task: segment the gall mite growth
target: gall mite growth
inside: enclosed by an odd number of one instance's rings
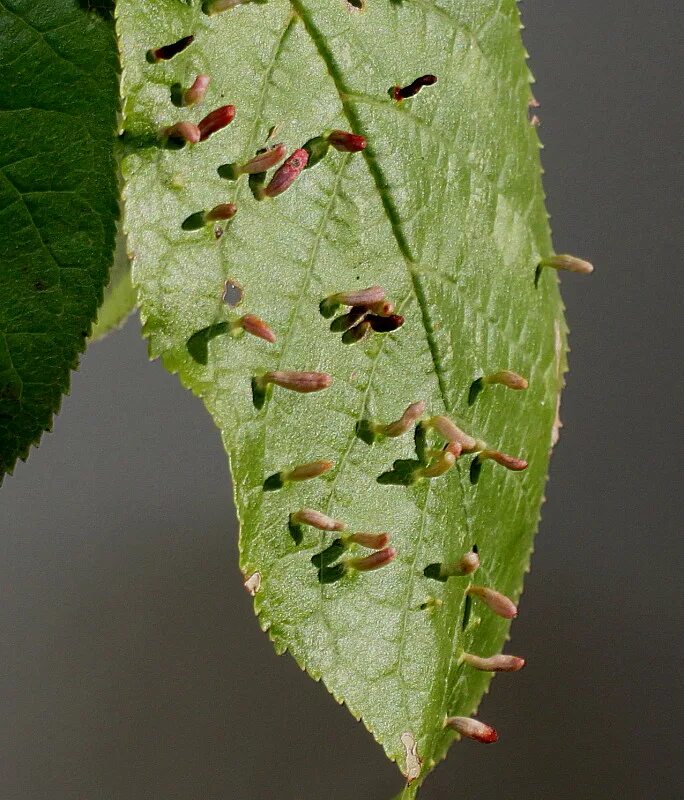
[[[298,511],[290,514],[288,521],[288,527],[290,534],[297,545],[301,544],[303,537],[303,526],[307,525],[323,531],[332,531],[337,532],[344,531],[346,527],[344,522],[330,517],[322,513],[310,508],[303,508]],[[334,561],[339,556],[335,554]]]
[[[437,563],[428,565],[424,570],[425,577],[440,581],[445,582],[452,577],[464,577],[472,574],[480,567],[480,559],[477,552],[474,550],[467,553],[458,561],[452,564],[447,564]]]
[[[352,153],[358,153],[365,149],[367,143],[365,137],[360,135],[340,130],[334,130],[326,132],[322,135],[314,137],[306,142],[303,147],[309,155],[307,168],[311,168],[320,162],[327,154],[331,146],[335,149],[341,152]]]
[[[515,656],[501,654],[485,658],[467,653],[462,653],[461,660],[465,663],[474,668],[481,671],[504,672],[519,672],[525,665],[525,660]]]
[[[201,102],[205,97],[210,81],[209,75],[200,74],[195,79],[192,85],[180,94],[177,104],[186,107],[195,105]]]
[[[527,389],[529,385],[527,380],[520,375],[510,370],[502,370],[490,375],[479,378],[472,383],[469,391],[468,404],[472,405],[484,388],[488,385],[502,385],[510,389],[518,391]]]
[[[507,469],[513,471],[525,471],[528,467],[528,462],[522,459],[494,450],[484,449],[478,455],[478,459],[483,460],[491,459]]]
[[[342,344],[353,344],[362,341],[371,331],[371,325],[369,321],[364,321],[345,331],[342,337]]]
[[[467,591],[469,595],[481,600],[489,607],[491,611],[505,619],[514,619],[517,615],[517,607],[510,599],[498,591],[484,587],[475,585],[471,585]]]
[[[397,550],[392,547],[387,547],[364,557],[352,559],[344,563],[346,568],[362,572],[374,571],[390,564],[397,557]]]
[[[438,415],[420,424],[426,429],[432,429],[448,442],[454,442],[459,444],[464,452],[474,452],[478,447],[478,441],[464,432],[447,417],[442,415]]]
[[[350,306],[351,310],[334,319],[330,325],[331,332],[343,332],[342,343],[349,344],[361,341],[372,331],[380,333],[388,333],[396,330],[404,324],[404,317],[394,314],[394,304],[385,299],[385,290],[379,286],[372,286],[365,289],[334,293],[323,299],[319,305],[320,314],[326,318],[334,316],[342,306]]]
[[[257,155],[242,165],[235,163],[226,164],[218,167],[217,172],[224,179],[233,181],[238,179],[242,174],[254,175],[264,173],[279,164],[285,156],[286,152],[286,148],[284,144],[277,144],[270,148],[259,151]]]
[[[294,151],[292,154],[277,171],[269,183],[262,191],[262,197],[271,198],[277,197],[289,189],[307,165],[309,156],[306,150],[301,148]]]
[[[384,547],[367,556],[334,563],[344,552],[348,544],[348,539],[336,539],[331,545],[321,552],[315,555],[311,559],[312,564],[317,568],[319,582],[323,584],[330,584],[338,581],[351,571],[365,572],[374,571],[388,565],[396,558],[397,552],[393,547]],[[366,536],[361,534],[357,536]]]
[[[388,333],[397,330],[402,327],[405,321],[403,316],[396,314],[390,314],[386,316],[383,316],[372,314],[367,319],[370,326],[374,332],[381,333]]]
[[[232,219],[235,215],[237,211],[237,207],[232,202],[218,205],[209,211],[202,211],[194,213],[185,219],[181,226],[183,230],[190,231],[198,230],[209,224],[220,221],[224,221]]]
[[[367,147],[367,142],[364,136],[340,130],[333,130],[327,136],[328,143],[335,149],[341,152],[356,153],[363,151]]]
[[[485,744],[494,743],[498,740],[498,735],[495,729],[488,725],[472,718],[462,717],[448,717],[445,722],[445,726],[450,728],[462,736]]]
[[[389,533],[366,533],[358,532],[344,536],[343,541],[345,545],[356,544],[363,547],[374,550],[383,550],[389,545],[391,537]]]
[[[537,286],[544,267],[559,270],[563,270],[580,274],[589,275],[594,271],[594,267],[590,262],[568,254],[561,254],[548,257],[542,259],[536,269],[535,276],[535,287]]]
[[[247,314],[235,321],[232,326],[231,333],[235,336],[239,335],[244,332],[261,339],[273,345],[276,341],[276,335],[264,321],[255,315]]]
[[[436,608],[440,608],[444,605],[444,601],[438,598],[430,597],[424,602],[419,606],[419,610],[423,611],[427,610],[431,610]]]
[[[203,118],[198,125],[200,132],[200,141],[205,141],[213,134],[224,128],[232,122],[235,117],[236,111],[234,105],[226,105],[216,109]]]
[[[425,402],[421,401],[409,405],[400,418],[394,422],[386,424],[377,423],[367,419],[359,421],[356,425],[356,435],[371,446],[379,437],[395,438],[403,435],[408,432],[424,413],[426,408]]]
[[[271,371],[252,379],[253,402],[257,409],[261,409],[264,404],[267,390],[270,384],[274,384],[288,390],[300,393],[313,393],[329,388],[332,384],[332,377],[326,373],[310,372]]]
[[[321,301],[319,308],[321,315],[326,318],[332,317],[342,305],[354,307],[361,306],[368,306],[385,300],[385,290],[381,287],[376,285],[360,290],[354,290],[346,292],[340,292],[329,295]]]
[[[194,40],[194,36],[190,35],[180,39],[176,42],[156,49],[147,50],[147,60],[151,63],[157,63],[161,61],[170,60],[188,47]]]
[[[405,99],[415,96],[423,87],[432,86],[438,81],[436,75],[427,74],[415,79],[415,80],[405,87],[397,86],[392,87],[389,91],[390,97],[399,103]]]
[[[361,306],[354,306],[349,312],[334,319],[330,326],[330,332],[342,332],[346,331],[361,321],[367,312],[365,307]]]
[[[414,473],[414,481],[425,477],[430,479],[440,477],[447,473],[454,465],[457,459],[453,452],[444,449],[429,465],[418,468]]]
[[[264,491],[272,491],[280,489],[287,483],[303,481],[316,478],[327,472],[334,466],[334,462],[327,460],[321,460],[304,464],[290,470],[284,470],[272,475],[264,482]]]
[[[201,137],[201,133],[198,126],[192,123],[185,121],[181,121],[165,129],[162,134],[163,138],[174,142],[180,145],[189,144],[195,144],[199,142]]]

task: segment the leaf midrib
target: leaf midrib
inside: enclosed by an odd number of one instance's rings
[[[434,329],[422,283],[416,271],[419,262],[413,256],[392,198],[385,188],[386,183],[381,167],[366,148],[362,153],[381,200],[384,211],[410,276],[414,295],[421,312],[422,322],[436,375],[444,408],[448,413],[451,409],[444,371],[434,335]],[[331,53],[327,49],[322,36],[298,0],[290,0],[292,6],[301,19],[306,30],[332,79],[345,115],[354,131],[358,132],[361,128],[360,122],[354,110],[346,99],[349,95],[344,85]],[[421,526],[411,570],[406,597],[410,597],[413,590],[416,563],[422,546],[425,515],[432,487],[429,482],[421,515]],[[465,500],[466,495],[464,483],[465,478],[461,465],[457,464],[462,503],[463,516],[467,533],[470,539],[471,525]],[[399,654],[397,670],[401,665],[405,649],[405,640],[409,601],[403,602]],[[447,677],[453,667],[459,630],[459,626],[456,620],[451,638],[451,654],[447,671]],[[439,734],[435,732],[431,735],[429,752],[433,758],[435,741]],[[448,681],[445,681],[445,688],[439,707],[444,707],[448,693]]]

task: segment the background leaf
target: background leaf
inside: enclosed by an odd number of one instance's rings
[[[483,560],[477,580],[515,597],[520,593],[542,496],[564,367],[564,326],[556,279],[545,270],[535,289],[535,267],[551,248],[541,186],[537,134],[528,121],[529,81],[515,2],[374,0],[360,13],[347,3],[292,2],[247,3],[214,18],[176,0],[119,1],[118,10],[124,65],[126,223],[145,328],[152,349],[206,404],[222,433],[231,460],[241,531],[241,566],[256,591],[256,609],[278,652],[288,650],[368,727],[405,774],[411,770],[405,743],[415,739],[423,777],[454,737],[442,727],[446,714],[473,714],[491,677],[458,662],[462,650],[488,656],[501,650],[509,625],[476,603],[464,629],[466,580],[430,581],[422,573],[430,562],[454,560],[477,543]],[[376,479],[399,459],[415,458],[410,436],[369,446],[355,436],[355,423],[366,416],[390,422],[416,400],[425,400],[431,414],[448,412],[470,432],[531,462],[528,472],[516,475],[487,463],[476,486],[469,482],[467,457],[443,478],[409,487],[379,485]],[[263,146],[273,125],[291,150],[328,128],[352,129],[369,140],[363,156],[331,152],[278,199],[257,203],[244,182],[228,183],[215,172],[222,163],[246,161]],[[333,539],[308,530],[300,547],[288,535],[288,513],[308,505],[346,521],[352,530],[389,531],[400,554],[395,562],[377,573],[350,575],[330,586],[321,586],[309,559]],[[346,347],[317,311],[320,300],[333,291],[383,284],[408,321],[398,332]],[[261,369],[328,371],[334,387],[305,397],[277,388],[261,411],[254,409],[249,380]],[[160,146],[159,131],[182,118],[196,121],[224,102],[237,105],[236,121],[204,143],[177,151]],[[264,493],[264,479],[284,468],[317,459],[331,459],[336,467],[320,479]],[[212,226],[191,233],[180,228],[189,215],[227,201],[237,203],[238,214],[218,239]],[[514,369],[531,379],[527,393],[489,386],[471,407],[467,398],[474,379],[502,368]],[[266,319],[278,336],[277,344],[223,335],[229,322],[246,311]],[[180,110],[170,103],[173,84],[188,85],[199,72],[213,81],[202,107]],[[387,91],[428,72],[439,82],[398,106]],[[173,60],[151,65],[145,53],[193,33],[196,41]],[[243,304],[234,312],[221,301],[227,279],[244,287]],[[195,333],[217,325],[201,359],[188,343]],[[429,596],[443,601],[442,607],[420,610]]]
[[[103,338],[110,332],[122,326],[133,311],[136,305],[136,294],[132,282],[130,261],[126,252],[126,243],[125,238],[121,232],[117,237],[115,253],[109,281],[105,289],[103,299],[97,313],[97,317],[91,332],[90,341],[97,341]]]
[[[118,212],[114,152],[114,141],[118,103],[116,42],[112,22],[104,4],[92,9],[73,0],[1,0],[0,5],[0,476],[12,470],[17,458],[26,458],[30,447],[49,427],[69,384],[69,371],[75,368],[103,293],[114,247],[115,223]]]

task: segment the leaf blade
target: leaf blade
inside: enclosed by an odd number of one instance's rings
[[[373,4],[363,15],[299,0],[247,6],[208,21],[195,9],[179,10],[157,0],[140,13],[123,1],[119,28],[127,57],[127,125],[134,141],[175,121],[167,99],[170,82],[207,71],[218,84],[207,108],[225,99],[238,105],[238,119],[221,139],[173,155],[158,148],[135,149],[124,164],[137,281],[151,350],[205,401],[221,430],[231,458],[241,524],[241,563],[247,579],[260,573],[256,607],[279,652],[287,649],[365,724],[403,769],[407,769],[406,733],[415,738],[426,772],[454,738],[442,730],[446,713],[472,714],[490,676],[466,671],[458,661],[460,647],[501,648],[509,624],[480,613],[480,623],[460,632],[467,581],[430,586],[421,571],[428,563],[456,558],[476,542],[488,559],[482,574],[503,591],[519,594],[541,501],[564,353],[562,314],[555,281],[546,278],[534,289],[535,258],[550,246],[539,176],[538,141],[525,116],[529,87],[515,4],[448,3],[451,14],[429,3]],[[532,466],[523,478],[489,469],[475,489],[461,465],[438,484],[380,488],[376,478],[398,458],[412,457],[408,438],[369,447],[355,436],[355,422],[365,416],[391,421],[416,400],[425,400],[431,412],[462,416],[471,431],[504,448],[529,452]],[[363,157],[332,153],[273,204],[255,204],[243,186],[228,187],[213,174],[221,162],[248,160],[278,122],[282,138],[293,148],[330,127],[352,128],[370,140]],[[388,569],[321,588],[309,560],[331,537],[308,532],[300,549],[287,534],[287,513],[309,505],[363,530],[391,530],[401,555]],[[319,300],[331,292],[379,283],[387,287],[408,321],[399,332],[349,348],[340,344],[317,312]],[[185,344],[193,333],[231,315],[220,303],[220,287],[230,277],[245,286],[245,310],[265,318],[280,335],[275,352],[261,343],[217,337],[209,343],[207,365],[194,363]],[[248,380],[257,370],[282,368],[332,372],[334,389],[302,399],[278,390],[258,415],[251,404]],[[483,372],[506,366],[526,372],[532,380],[525,402],[497,388],[468,410],[469,384]],[[241,208],[219,243],[207,231],[191,238],[179,235],[183,216],[227,199]],[[264,495],[260,488],[267,475],[314,458],[334,459],[337,467],[325,478]],[[166,20],[162,34],[169,41],[194,32],[194,48],[161,69],[149,69],[139,57],[152,40],[151,20]],[[429,71],[440,75],[438,85],[399,109],[386,94],[392,82]],[[430,591],[445,601],[438,615],[419,610]],[[416,29],[431,31],[424,42],[407,46],[399,35]],[[496,144],[504,132],[512,137],[510,153]],[[483,48],[499,55],[502,64],[486,61]],[[152,217],[143,231],[134,220]],[[447,54],[436,65],[433,51]]]
[[[48,429],[69,385],[69,371],[75,368],[101,297],[114,247],[114,231],[118,208],[113,149],[118,101],[116,43],[111,22],[68,1],[31,3],[21,0],[0,3],[0,38],[3,43],[0,61],[0,318],[0,476],[12,471],[17,458],[25,459],[32,444]]]

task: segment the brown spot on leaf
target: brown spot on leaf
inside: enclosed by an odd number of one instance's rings
[[[261,585],[261,574],[257,571],[245,580],[244,585],[245,588],[251,596],[255,596],[259,590]]]
[[[411,783],[419,777],[423,763],[417,753],[417,744],[414,735],[410,732],[406,732],[401,735],[401,741],[406,750],[406,768],[402,771],[409,783]]]

